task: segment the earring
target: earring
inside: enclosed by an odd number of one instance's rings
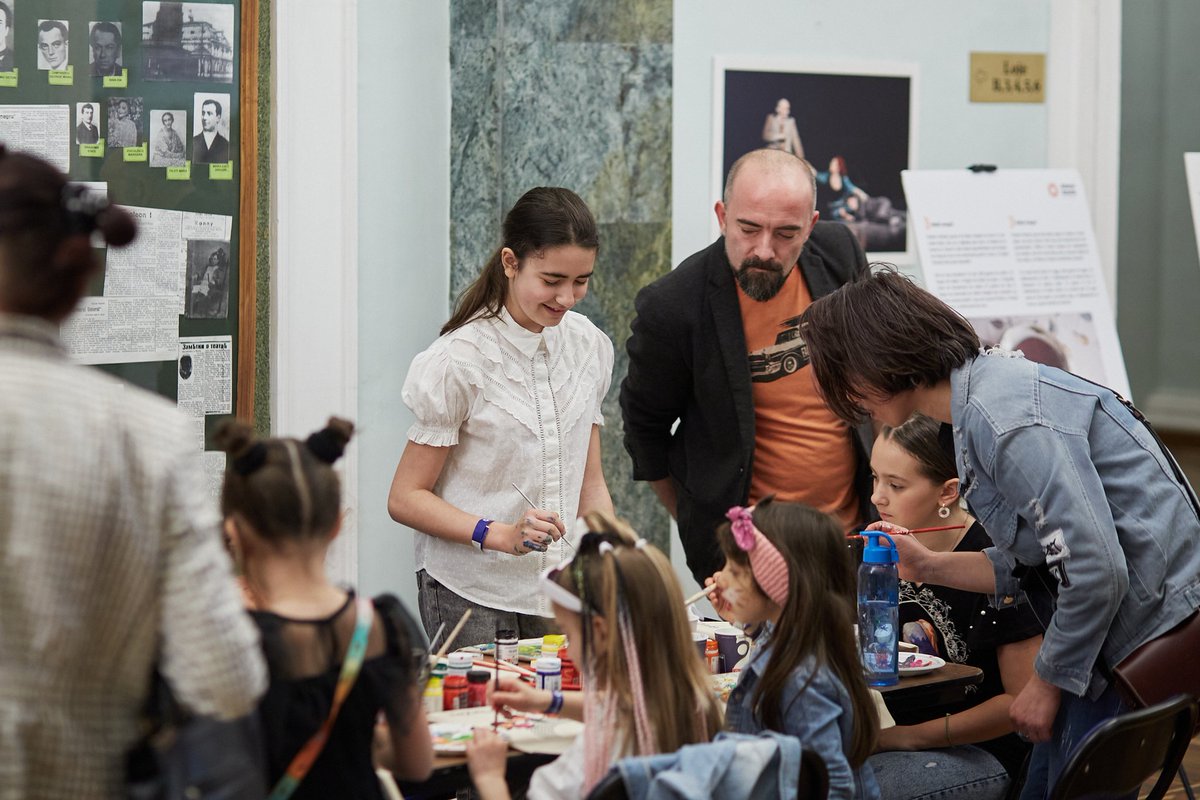
[[[944,520],[945,519],[949,518],[951,512],[949,508],[945,505],[940,505],[937,512],[938,517]]]

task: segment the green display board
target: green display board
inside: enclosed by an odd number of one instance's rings
[[[241,79],[244,64],[257,73],[258,5],[241,2],[144,2],[140,0],[1,0],[11,9],[0,59],[0,141],[47,157],[62,154],[62,136],[70,136],[68,175],[74,181],[105,182],[110,201],[129,207],[189,212],[179,218],[196,222],[198,214],[218,216],[211,235],[192,227],[177,241],[163,240],[164,265],[185,249],[176,340],[186,337],[231,337],[230,403],[239,398],[239,380],[253,385],[253,328],[247,343],[240,342],[239,315],[243,300],[250,300],[249,324],[255,324],[255,248],[242,248],[245,197],[252,212],[256,207],[256,174],[242,175],[245,163],[256,169],[257,124],[257,74],[247,83]],[[191,366],[181,367],[178,354],[147,362],[144,352],[139,361],[120,354],[98,368],[176,401],[181,378]],[[141,285],[150,273],[110,266],[115,256],[102,249],[97,251],[105,269],[88,290],[96,298],[129,292],[129,274]],[[250,127],[243,128],[243,93],[248,84],[252,101]],[[249,59],[243,45],[245,20],[249,20]],[[223,415],[206,415],[207,434]],[[252,226],[244,232],[253,243],[256,232]],[[222,216],[230,219],[226,230],[219,223]],[[239,413],[251,415],[245,403]]]

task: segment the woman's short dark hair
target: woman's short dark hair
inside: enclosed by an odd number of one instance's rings
[[[981,342],[969,322],[949,306],[889,265],[872,265],[885,268],[813,302],[801,317],[801,328],[815,376],[827,404],[839,416],[848,421],[860,420],[866,413],[859,403],[869,393],[890,397],[913,388],[930,387],[943,380],[978,353]]]

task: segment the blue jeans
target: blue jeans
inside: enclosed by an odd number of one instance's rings
[[[884,751],[872,755],[867,762],[872,768],[883,800],[929,800],[960,797],[975,800],[1002,800],[1008,788],[1009,776],[1002,764],[991,754],[978,747],[966,745],[951,748],[923,751]]]
[[[1067,761],[1081,740],[1099,724],[1128,710],[1116,689],[1111,685],[1095,700],[1088,700],[1063,691],[1061,704],[1053,726],[1051,741],[1035,745],[1030,760],[1025,784],[1020,796],[1021,800],[1043,800],[1056,781]],[[1128,796],[1136,799],[1137,791]]]

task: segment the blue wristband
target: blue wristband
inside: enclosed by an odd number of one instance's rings
[[[484,541],[489,531],[489,527],[493,520],[489,519],[480,519],[476,524],[472,536],[472,541],[478,548],[482,552]]]
[[[544,713],[554,715],[560,712],[564,703],[564,696],[562,691],[556,689],[551,691],[552,698],[550,703]]]

